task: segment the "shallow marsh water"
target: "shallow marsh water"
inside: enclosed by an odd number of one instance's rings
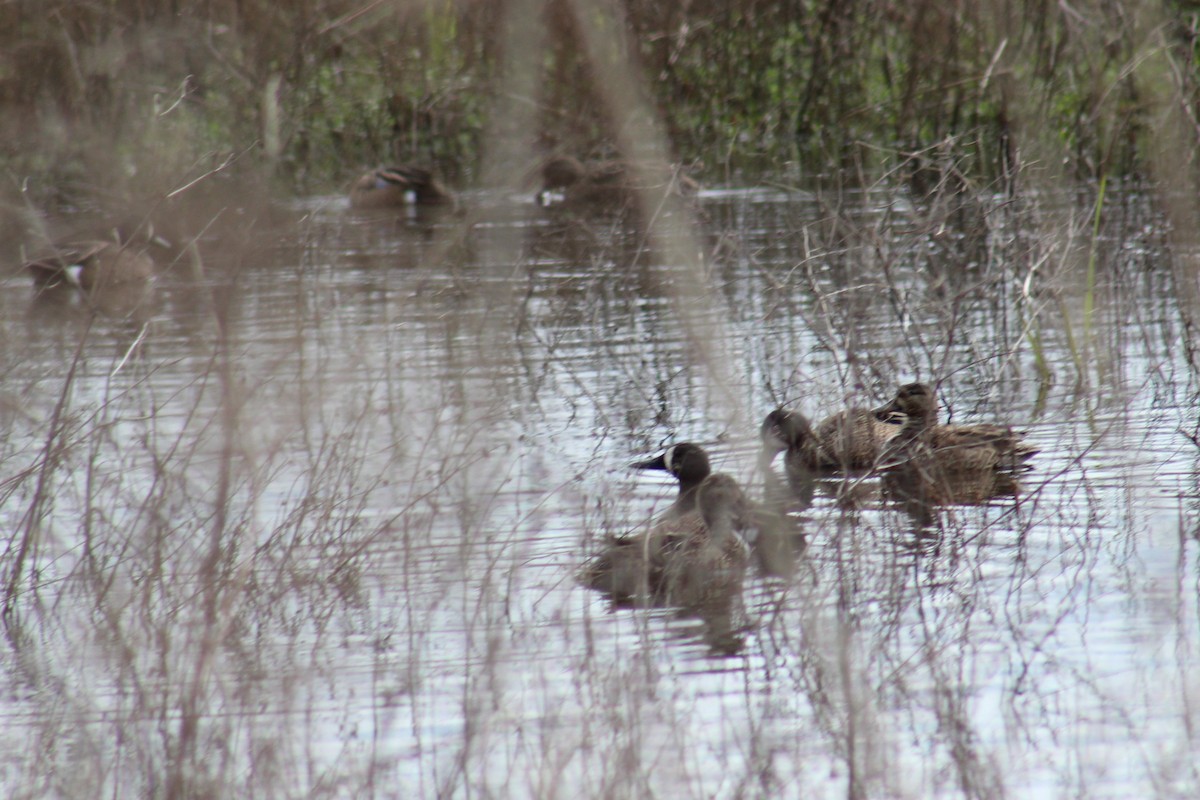
[[[19,273],[1,284],[0,515],[6,534],[1,780],[6,796],[186,795],[568,797],[1193,797],[1200,792],[1197,487],[1197,380],[1180,337],[1187,314],[1173,276],[1164,223],[1139,191],[1110,192],[1094,236],[1090,192],[993,199],[950,220],[913,206],[902,192],[841,193],[722,190],[705,194],[699,230],[672,216],[654,236],[613,217],[557,214],[479,194],[467,219],[351,215],[337,198],[298,203],[254,250],[208,240],[160,277],[152,302],[131,319],[95,318],[75,295],[37,298]],[[876,404],[909,380],[937,381],[953,421],[998,421],[1024,428],[1040,452],[1016,493],[977,504],[931,505],[893,500],[874,477],[826,478],[786,501],[795,528],[790,569],[750,576],[727,629],[674,610],[617,608],[575,582],[577,569],[608,535],[636,531],[672,500],[670,483],[627,467],[673,441],[698,441],[758,496],[784,479],[755,467],[757,422],[780,402],[821,418],[848,403]]]

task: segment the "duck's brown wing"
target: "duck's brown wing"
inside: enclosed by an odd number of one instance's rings
[[[430,170],[423,168],[405,165],[380,168],[374,173],[378,181],[398,186],[407,189],[416,189],[434,181],[434,176]]]
[[[972,425],[945,425],[936,429],[935,446],[939,449],[990,451],[992,453],[990,466],[1014,466],[1019,465],[1034,455],[1038,451],[1026,442],[1020,433],[1008,427],[994,424],[976,424]],[[981,461],[986,458],[980,455]]]
[[[851,408],[835,414],[822,421],[816,430],[822,462],[829,466],[854,469],[872,467],[878,459],[883,445],[898,434],[901,428],[901,424],[881,421],[871,409]]]
[[[610,539],[602,550],[589,560],[578,573],[579,582],[587,587],[607,594],[618,602],[629,602],[641,597],[647,597],[653,593],[651,572],[643,554],[644,537],[632,537],[627,539]]]

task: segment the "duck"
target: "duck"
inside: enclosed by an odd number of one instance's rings
[[[75,285],[88,295],[99,292],[145,286],[153,280],[155,273],[155,263],[148,253],[146,244],[135,244],[114,233],[114,238],[106,240],[86,240],[56,245],[50,253],[27,262],[24,267],[32,273],[36,287],[43,289],[50,289],[60,285]]]
[[[767,414],[760,428],[760,437],[763,447],[761,456],[763,464],[768,464],[781,452],[785,452],[785,465],[789,472],[844,469],[864,469],[874,466],[887,443],[901,432],[901,417],[865,408],[852,407],[829,416],[814,429],[806,416],[800,412],[780,407]]]
[[[699,445],[682,443],[672,446],[657,458],[634,466],[644,469],[664,469],[680,480],[680,494],[674,506],[641,535],[610,540],[604,550],[586,565],[580,575],[582,584],[605,593],[618,603],[643,601],[690,607],[725,601],[739,588],[750,553],[745,534],[753,523],[752,507],[737,481],[727,474],[709,472],[707,455]]]
[[[455,201],[454,197],[428,169],[407,165],[400,165],[374,169],[361,176],[352,184],[349,195],[350,207],[358,209],[396,208],[414,205],[428,206],[453,205]]]
[[[1022,435],[1006,426],[994,424],[943,425],[938,423],[938,407],[934,390],[925,383],[911,383],[901,386],[892,401],[877,412],[883,414],[899,413],[905,416],[899,434],[889,443],[880,460],[885,467],[908,463],[936,467],[945,472],[1020,468],[1038,451],[1023,440]]]
[[[564,205],[612,205],[623,204],[636,199],[640,191],[666,190],[678,195],[691,195],[699,190],[698,183],[678,170],[642,167],[636,170],[622,161],[604,161],[585,164],[575,157],[568,155],[556,155],[548,158],[541,164],[542,187],[538,194],[538,203],[544,206],[553,204],[553,197],[560,194]]]

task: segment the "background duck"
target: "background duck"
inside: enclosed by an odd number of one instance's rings
[[[375,169],[358,178],[351,187],[349,197],[351,207],[361,209],[395,208],[413,205],[453,205],[455,201],[453,196],[428,169],[407,165],[400,165]]]
[[[581,583],[606,593],[619,602],[649,601],[686,606],[701,605],[726,595],[740,586],[749,551],[744,534],[753,524],[752,508],[737,482],[729,475],[710,473],[707,455],[698,445],[683,443],[673,446],[657,458],[634,466],[642,469],[663,469],[679,477],[681,490],[675,504],[644,533],[632,537],[610,540],[604,550],[586,565],[580,575]]]
[[[113,238],[106,240],[87,240],[58,244],[48,253],[26,262],[25,267],[32,275],[38,288],[52,288],[59,285],[75,285],[88,294],[107,290],[148,284],[155,275],[155,263],[147,251],[154,239],[151,234],[141,236],[142,242],[124,238],[115,231]]]
[[[572,156],[556,155],[545,160],[541,167],[542,187],[538,195],[538,202],[543,205],[551,205],[553,195],[561,195],[563,203],[585,205],[621,204],[634,200],[640,190],[664,190],[680,195],[694,194],[700,187],[695,181],[678,170],[643,167],[636,171],[622,161],[604,161],[585,164]]]
[[[911,383],[900,387],[894,399],[879,411],[884,414],[898,412],[904,415],[905,420],[898,435],[888,446],[883,461],[897,463],[916,458],[933,459],[942,470],[983,470],[999,468],[1018,468],[1038,451],[1023,441],[1021,435],[1008,427],[994,424],[942,425],[937,422],[938,411],[936,397],[932,387],[922,383]]]
[[[789,471],[833,469],[860,469],[874,466],[884,448],[901,430],[900,418],[868,409],[852,407],[826,418],[814,430],[807,418],[799,412],[781,408],[768,413],[760,428],[763,463],[769,463],[780,452],[785,452],[785,463]]]

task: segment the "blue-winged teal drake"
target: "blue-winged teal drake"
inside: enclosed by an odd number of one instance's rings
[[[849,408],[826,418],[814,430],[807,418],[799,412],[780,408],[768,413],[760,429],[764,460],[767,464],[780,452],[785,452],[785,464],[789,470],[861,469],[874,466],[883,449],[901,430],[900,420],[896,416],[862,408]]]
[[[350,204],[352,208],[367,209],[394,208],[415,205],[454,205],[454,197],[428,169],[405,165],[375,169],[358,178],[350,189]]]
[[[944,471],[1018,468],[1037,452],[1009,427],[993,424],[939,425],[937,401],[933,388],[924,383],[911,383],[900,387],[894,399],[881,409],[880,413],[901,412],[905,419],[898,436],[890,442],[881,460],[886,465],[913,461],[930,462]]]
[[[541,205],[552,205],[554,196],[560,195],[565,205],[612,205],[623,204],[635,199],[640,191],[669,191],[679,195],[693,194],[700,188],[695,181],[677,170],[645,167],[635,170],[621,161],[605,161],[586,164],[571,156],[557,155],[546,159],[541,166],[542,187],[537,199]]]
[[[33,275],[35,282],[39,287],[50,288],[60,284],[74,284],[89,294],[122,287],[145,285],[154,278],[155,264],[146,251],[145,245],[135,245],[114,239],[77,242],[57,246],[52,253],[27,262],[26,267]]]
[[[672,473],[680,480],[680,494],[675,504],[650,529],[639,535],[610,541],[603,552],[586,565],[580,576],[583,583],[621,602],[648,601],[693,607],[722,599],[740,586],[749,551],[744,534],[754,524],[751,505],[733,477],[709,471],[708,457],[699,446],[685,442],[671,447],[660,457],[634,466],[645,469],[661,469]]]

